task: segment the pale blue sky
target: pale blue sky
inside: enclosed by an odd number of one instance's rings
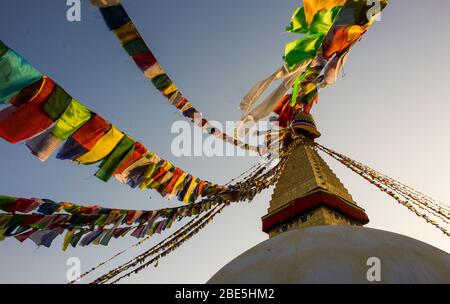
[[[321,92],[319,104],[313,112],[323,135],[318,142],[372,166],[444,202],[450,202],[450,161],[450,103],[450,56],[450,1],[393,0],[382,15],[382,21],[376,23],[352,53],[345,69],[347,75],[335,85]],[[46,0],[2,1],[0,13],[0,39],[20,53],[41,71],[52,77],[83,103],[138,139],[155,152],[199,177],[220,183],[226,182],[255,163],[258,158],[240,158],[172,157],[170,150],[172,123],[181,118],[159,93],[145,79],[106,28],[98,10],[83,1],[81,23],[66,22],[66,1]],[[240,114],[237,108],[240,99],[254,83],[272,73],[282,62],[283,45],[296,37],[283,31],[292,13],[301,2],[290,0],[248,0],[244,1],[178,0],[123,0],[124,5],[160,62],[186,96],[210,119],[222,121],[239,119]],[[44,197],[81,203],[133,209],[153,209],[176,204],[164,201],[156,192],[142,192],[122,185],[115,180],[105,183],[93,177],[96,167],[86,167],[52,158],[43,164],[32,156],[23,144],[13,145],[0,141],[2,175],[0,193],[26,197]],[[260,217],[265,214],[271,193],[268,189],[251,202],[229,207],[207,228],[161,262],[158,268],[151,268],[123,282],[134,283],[203,283],[230,260],[267,237],[261,230]],[[22,244],[12,238],[0,243],[0,283],[15,282],[65,282],[66,258],[73,256],[80,257],[84,271],[136,241],[132,237],[112,241],[109,247],[91,246],[61,252],[61,236],[50,249],[38,248],[29,240]],[[357,201],[367,212],[371,220],[369,227],[387,230],[411,236],[450,252],[450,240],[440,232],[334,161],[326,158]],[[152,245],[160,237],[156,237],[152,242],[128,253],[116,262],[124,262]],[[109,269],[111,265],[88,277],[89,281]]]

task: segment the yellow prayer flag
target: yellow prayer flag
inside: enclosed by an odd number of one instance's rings
[[[183,173],[177,180],[174,185],[173,188],[173,190],[171,194],[170,194],[171,196],[176,194],[178,191],[180,187],[180,186],[185,179],[187,175],[187,173]]]
[[[189,203],[189,199],[197,183],[196,182],[196,178],[193,177],[190,184],[188,189],[183,199],[184,204],[185,203]]]
[[[341,6],[345,4],[346,0],[304,0],[304,7],[306,20],[308,24],[311,24],[315,15],[322,10],[328,10],[333,8],[337,6]]]
[[[163,95],[167,96],[176,91],[177,89],[176,85],[172,83],[171,85],[162,91]]]
[[[68,231],[67,232],[65,235],[63,245],[63,251],[67,251],[66,250],[69,244],[72,239],[73,234],[74,236],[75,229]]]
[[[146,189],[149,184],[153,181],[152,177],[155,172],[157,168],[157,164],[155,162],[154,164],[148,167],[145,172],[143,176],[143,179],[140,185],[139,186],[140,189],[142,190]]]
[[[75,161],[77,161],[83,164],[92,164],[97,162],[105,158],[117,145],[124,136],[125,135],[114,126],[112,126],[110,130],[100,139],[90,151],[80,157]]]

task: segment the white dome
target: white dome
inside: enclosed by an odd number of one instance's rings
[[[402,235],[380,230],[355,226],[314,226],[282,233],[259,244],[245,252],[233,260],[216,273],[207,283],[212,284],[226,283],[244,284],[248,283],[267,284],[285,283],[289,284],[316,283],[372,283],[367,280],[367,273],[371,266],[367,266],[367,260],[372,257],[380,258],[381,283],[450,283],[450,254],[420,241]]]

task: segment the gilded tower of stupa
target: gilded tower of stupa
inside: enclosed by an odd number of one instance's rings
[[[348,191],[316,150],[306,143],[296,147],[289,159],[275,187],[267,214],[262,218],[263,230],[271,237],[288,230],[317,225],[363,225],[368,223],[368,218],[363,209],[356,204]],[[295,132],[304,136],[306,140],[313,141],[321,135],[312,116],[303,112],[299,112],[292,124],[295,128]]]

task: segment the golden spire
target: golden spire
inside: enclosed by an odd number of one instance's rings
[[[301,144],[294,149],[275,187],[267,214],[262,218],[264,231],[272,236],[287,230],[316,225],[363,225],[368,222],[368,218],[363,209],[357,206],[349,192],[314,148],[307,144]],[[310,114],[299,112],[292,124],[292,128],[312,141],[321,135],[317,129],[314,120]]]

